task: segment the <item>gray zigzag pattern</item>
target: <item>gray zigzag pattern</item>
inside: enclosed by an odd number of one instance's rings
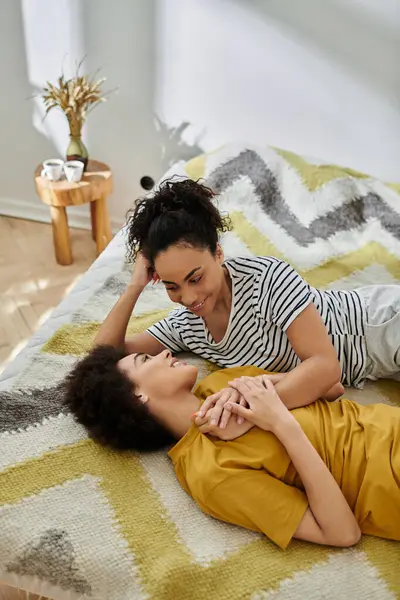
[[[355,197],[323,216],[317,218],[307,227],[303,226],[292,212],[291,213],[281,194],[274,175],[265,162],[257,153],[251,150],[245,150],[236,157],[215,169],[207,179],[207,183],[216,193],[221,193],[230,185],[241,176],[248,176],[263,207],[270,218],[280,226],[302,246],[306,246],[314,242],[318,239],[326,239],[340,231],[347,231],[353,229],[362,229],[366,224],[368,219],[374,218],[378,220],[385,229],[400,240],[400,214],[392,210],[382,199],[379,195],[372,193],[359,197]]]
[[[60,587],[66,590],[72,589],[81,594],[91,595],[91,586],[81,575],[75,564],[75,549],[72,544],[66,531],[55,529],[48,529],[41,537],[36,544],[31,542],[25,550],[22,555],[11,562],[6,566],[7,571],[25,575],[33,575]]]
[[[43,390],[37,389],[25,390],[13,390],[0,392],[0,433],[4,431],[12,431],[20,428],[24,429],[31,425],[39,423],[45,418],[68,412],[64,404],[65,392],[64,382],[57,385]]]

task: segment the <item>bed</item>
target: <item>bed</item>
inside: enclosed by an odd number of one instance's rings
[[[75,361],[87,351],[100,324],[130,278],[131,267],[125,263],[124,230],[120,232],[0,378],[0,581],[53,599],[68,600],[87,598],[102,600],[183,600],[331,598],[394,599],[400,597],[400,544],[366,537],[354,549],[336,550],[294,541],[284,553],[261,535],[216,521],[202,513],[179,486],[165,453],[117,453],[94,444],[63,407],[63,378]],[[259,148],[244,144],[231,144],[178,166],[168,173],[204,180],[219,194],[219,208],[229,212],[235,229],[222,239],[226,255],[270,254],[286,259],[315,287],[350,288],[374,283],[400,283],[400,185],[382,182],[357,171],[315,161],[272,147]],[[161,286],[148,286],[128,327],[133,334],[166,315],[172,306]],[[348,389],[346,396],[362,402],[383,402],[400,406],[400,385],[392,382],[369,383],[363,391]],[[216,368],[196,357],[189,356],[203,377]]]

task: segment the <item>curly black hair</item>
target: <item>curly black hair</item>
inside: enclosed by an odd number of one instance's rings
[[[174,244],[185,243],[193,247],[202,248],[208,248],[212,254],[216,253],[219,234],[231,230],[231,223],[228,216],[222,216],[213,202],[215,195],[213,191],[201,183],[189,179],[177,181],[166,181],[160,184],[159,188],[152,196],[148,196],[137,201],[134,207],[127,215],[127,258],[132,261],[136,258],[137,253],[141,251],[154,267],[154,261],[158,254]]]
[[[147,407],[136,395],[134,385],[117,367],[117,362],[127,354],[110,346],[97,346],[85,357],[78,362],[66,378],[66,394],[65,403],[67,407],[73,414],[76,420],[86,428],[90,436],[99,443],[121,450],[154,451],[170,445],[175,441],[170,433],[152,417]]]

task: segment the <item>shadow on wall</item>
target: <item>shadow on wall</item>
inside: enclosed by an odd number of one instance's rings
[[[334,62],[341,63],[346,70],[352,72],[355,77],[362,80],[373,89],[393,102],[397,108],[400,95],[400,81],[398,69],[398,57],[400,53],[400,4],[382,6],[372,0],[360,3],[353,0],[304,0],[297,2],[290,0],[232,0],[246,10],[257,11],[257,15],[263,19],[273,20],[282,26],[290,29],[293,39],[298,39],[303,46],[315,47],[318,53],[323,53]]]
[[[160,152],[159,161],[163,171],[167,170],[175,163],[180,160],[187,161],[204,152],[200,144],[201,140],[205,133],[204,131],[194,139],[193,143],[189,143],[184,136],[185,132],[190,128],[191,124],[186,121],[175,127],[169,126],[155,114],[154,121],[155,129],[157,137],[157,148]]]
[[[26,57],[23,22],[20,2],[12,0],[0,1],[0,39],[2,48],[8,50],[0,52],[0,77],[3,87],[0,97],[0,130],[1,134],[0,155],[0,198],[7,200],[31,201],[35,196],[33,173],[36,165],[46,158],[58,156],[58,152],[52,141],[40,133],[33,125],[33,115],[32,90],[29,81]]]
[[[193,143],[189,143],[185,138],[184,134],[190,128],[191,124],[186,121],[178,126],[169,126],[156,115],[154,117],[154,123],[157,139],[156,149],[158,154],[156,159],[161,168],[163,174],[180,161],[187,161],[203,153],[204,149],[200,145],[201,139],[205,133],[204,131],[194,139]],[[152,189],[157,181],[150,175],[144,175],[140,180],[141,186],[144,190],[148,191]]]

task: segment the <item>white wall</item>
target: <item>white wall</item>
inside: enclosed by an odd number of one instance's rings
[[[166,0],[162,3],[160,40],[161,46],[157,109],[164,112],[167,122],[178,122],[183,118],[191,122],[196,132],[204,131],[201,143],[207,148],[216,146],[233,137],[260,143],[268,143],[359,168],[384,177],[400,179],[400,71],[398,65],[400,53],[400,0],[380,0],[378,12],[376,0],[184,0]]]
[[[25,100],[47,80],[57,78],[62,63],[68,74],[77,59],[87,53],[86,67],[91,70],[101,67],[109,88],[118,86],[120,91],[92,113],[85,129],[85,139],[91,155],[112,164],[115,175],[115,191],[109,203],[114,225],[121,222],[133,199],[142,193],[138,180],[145,174],[158,178],[172,162],[236,139],[271,144],[358,168],[388,179],[400,180],[400,79],[396,61],[400,53],[400,0],[335,0],[157,0],[35,0],[1,0],[0,5],[0,81],[7,81],[0,94],[0,212],[46,218],[47,210],[35,196],[31,172],[37,163],[48,156],[62,155],[68,143],[68,131],[62,115],[55,112],[43,123],[41,102]],[[72,222],[87,225],[87,206],[72,210]]]

